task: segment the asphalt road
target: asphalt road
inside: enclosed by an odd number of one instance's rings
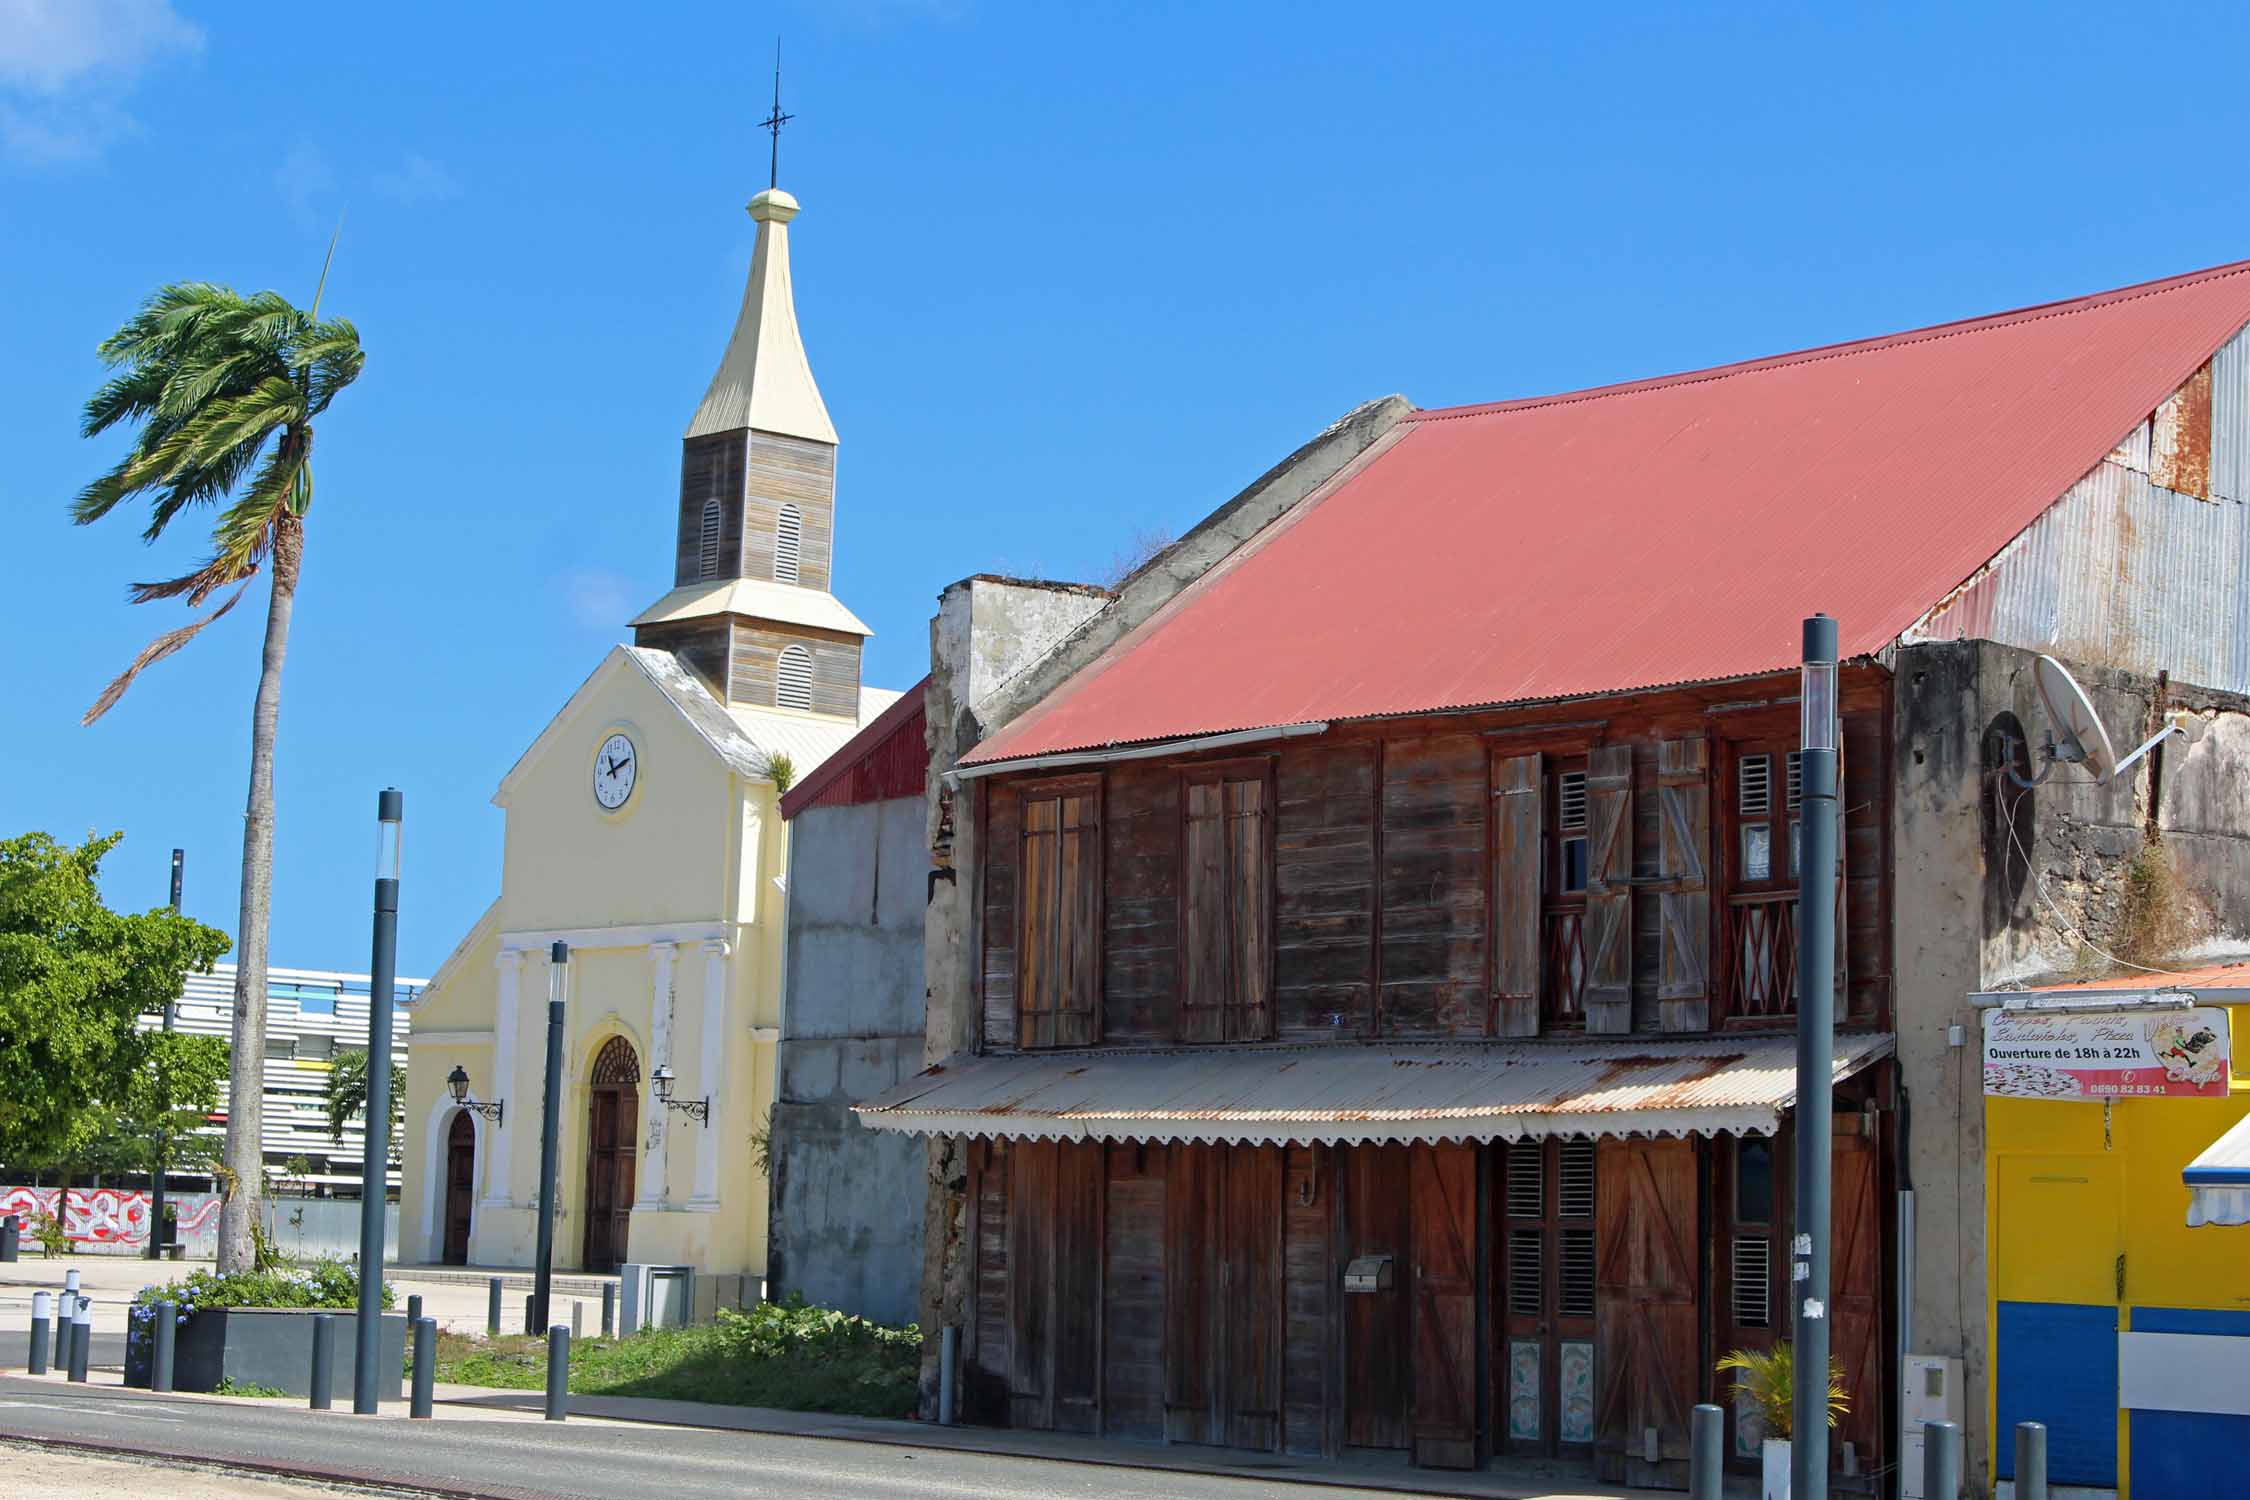
[[[0,1376],[0,1436],[66,1442],[230,1464],[248,1469],[318,1474],[345,1481],[489,1500],[737,1500],[749,1495],[793,1500],[1102,1500],[1159,1496],[1171,1500],[1251,1500],[1263,1496],[1343,1500],[1399,1500],[1398,1494],[819,1439],[637,1425],[483,1420],[450,1415],[434,1422],[362,1418],[223,1401],[170,1399]]]

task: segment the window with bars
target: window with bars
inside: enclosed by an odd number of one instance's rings
[[[1520,1140],[1509,1144],[1506,1166],[1506,1187],[1507,1215],[1512,1218],[1544,1218],[1544,1143],[1538,1140]]]
[[[776,581],[791,584],[800,583],[803,519],[801,510],[793,503],[785,503],[777,513],[774,559],[774,574]]]
[[[1556,778],[1556,817],[1557,841],[1552,891],[1562,895],[1582,895],[1587,888],[1589,847],[1588,832],[1587,774],[1584,769],[1561,771]]]
[[[1591,1222],[1595,1214],[1595,1143],[1588,1138],[1559,1142],[1556,1215],[1565,1220],[1578,1219],[1590,1221],[1583,1225],[1564,1224],[1559,1230],[1558,1302],[1561,1317],[1593,1317],[1595,1310],[1595,1231]]]
[[[1742,754],[1736,763],[1737,883],[1756,885],[1783,879],[1776,860],[1776,829],[1782,829],[1787,851],[1786,879],[1795,880],[1799,868],[1800,822],[1798,814],[1802,799],[1801,751],[1786,751],[1781,804],[1776,806],[1774,779],[1775,751]]]
[[[1733,1238],[1731,1258],[1732,1314],[1735,1325],[1744,1328],[1765,1328],[1771,1325],[1771,1239],[1764,1235],[1738,1235]]]
[[[1774,1142],[1766,1137],[1746,1136],[1734,1138],[1732,1156],[1731,1232],[1729,1243],[1730,1308],[1734,1324],[1742,1329],[1772,1327],[1772,1255],[1775,1208]]]
[[[701,516],[699,546],[699,577],[704,580],[716,579],[720,574],[720,564],[722,521],[722,509],[718,498],[706,500]]]
[[[1543,1264],[1544,1232],[1541,1228],[1511,1228],[1508,1235],[1507,1284],[1509,1311],[1518,1316],[1537,1317],[1544,1312]]]
[[[780,651],[776,664],[775,703],[778,707],[810,710],[813,706],[813,662],[809,650],[802,645],[793,644]]]

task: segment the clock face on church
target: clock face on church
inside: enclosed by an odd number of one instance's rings
[[[603,809],[613,811],[621,807],[631,795],[637,780],[638,761],[636,747],[624,733],[613,733],[603,741],[595,756],[592,787],[596,801]]]

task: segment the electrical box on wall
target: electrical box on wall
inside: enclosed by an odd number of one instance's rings
[[[1924,1500],[1924,1423],[1932,1421],[1948,1421],[1958,1425],[1964,1422],[1963,1372],[1960,1358],[1929,1354],[1909,1354],[1904,1357],[1900,1454],[1901,1500]]]
[[[1344,1278],[1344,1292],[1349,1293],[1371,1293],[1391,1289],[1394,1284],[1393,1256],[1388,1255],[1374,1255],[1354,1258],[1347,1265]]]

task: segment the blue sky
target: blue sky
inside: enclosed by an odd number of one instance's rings
[[[1137,531],[1181,531],[1349,406],[1395,390],[1426,406],[1564,390],[1993,311],[2250,256],[2250,201],[2222,166],[2250,129],[2238,72],[2250,27],[2213,9],[1915,8],[1695,12],[1685,7],[996,5],[963,0],[661,6],[331,7],[167,0],[0,0],[0,490],[12,522],[1,563],[0,832],[125,830],[107,892],[131,908],[162,901],[169,848],[189,849],[189,910],[231,931],[263,593],[143,679],[99,726],[76,721],[106,679],[179,613],[124,604],[123,586],[198,557],[198,532],[146,550],[131,519],[73,529],[64,503],[116,450],[75,436],[98,341],[160,282],[195,277],[310,296],[327,234],[347,216],[326,306],[361,326],[368,370],[319,428],[319,489],[283,702],[274,962],[363,968],[375,789],[401,785],[409,812],[401,969],[427,974],[496,892],[503,829],[492,787],[668,575],[679,436],[723,348],[748,262],[774,34],[788,37],[783,182],[805,205],[793,230],[800,322],[842,442],[836,591],[875,628],[867,679],[904,687],[926,668],[926,623],[943,584],[976,570],[1098,577]]]

